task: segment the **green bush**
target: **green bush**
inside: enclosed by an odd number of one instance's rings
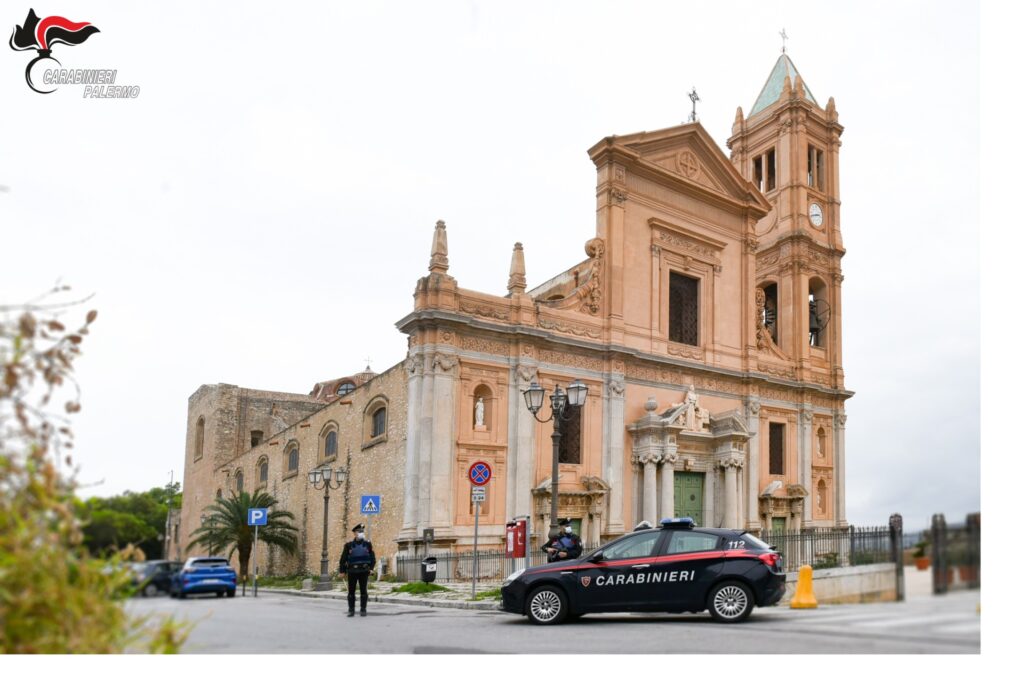
[[[73,362],[81,352],[79,347],[97,313],[90,311],[82,328],[69,332],[59,319],[67,306],[45,303],[28,306],[0,306],[2,312],[22,311],[16,319],[0,317],[0,653],[116,653],[135,646],[156,653],[177,653],[187,632],[170,619],[153,626],[125,614],[124,601],[131,593],[127,563],[142,556],[132,547],[105,561],[92,557],[84,543],[82,524],[76,514],[74,478],[61,472],[61,466],[71,466],[72,437],[69,417],[80,410],[78,395],[64,403],[62,414],[51,412],[51,402],[65,385],[77,387],[72,374]]]
[[[833,552],[823,553],[816,558],[812,565],[812,569],[824,569],[839,567],[838,557],[837,553]]]
[[[399,593],[422,594],[433,592],[446,592],[451,590],[435,583],[427,583],[420,581],[414,581],[395,588],[393,592]]]
[[[486,591],[478,592],[475,598],[471,598],[477,601],[487,599],[501,600],[501,588],[495,588]]]

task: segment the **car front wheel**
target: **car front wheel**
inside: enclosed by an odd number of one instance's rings
[[[560,623],[566,619],[568,608],[564,592],[559,588],[552,586],[542,586],[530,592],[527,602],[527,613],[531,622],[538,625],[552,625]]]
[[[749,589],[742,583],[731,581],[717,585],[710,593],[707,605],[712,617],[718,622],[729,623],[737,623],[747,619],[753,608],[753,597]]]
[[[148,583],[144,588],[142,592],[145,597],[152,597],[156,595],[158,591],[156,586],[152,583]]]

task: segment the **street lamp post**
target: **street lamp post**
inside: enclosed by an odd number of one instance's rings
[[[308,475],[309,481],[316,490],[324,489],[324,495],[323,535],[320,578],[314,590],[330,590],[332,586],[328,572],[328,555],[327,550],[328,528],[328,507],[330,490],[340,488],[344,482],[347,474],[345,468],[338,468],[333,472],[334,478],[332,482],[332,470],[328,465],[322,468],[311,470]]]
[[[551,506],[548,537],[554,539],[559,535],[558,524],[558,510],[559,450],[562,424],[569,419],[571,415],[566,415],[566,406],[582,408],[586,400],[588,390],[585,384],[576,378],[564,392],[558,384],[550,397],[551,416],[545,420],[539,419],[538,414],[543,405],[545,390],[534,380],[530,387],[522,392],[528,409],[537,421],[543,423],[553,420],[552,447]]]

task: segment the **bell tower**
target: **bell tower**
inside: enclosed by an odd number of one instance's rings
[[[841,359],[841,258],[844,253],[840,229],[839,160],[840,137],[843,132],[832,97],[822,109],[787,54],[782,52],[747,117],[738,107],[729,143],[732,162],[741,175],[755,185],[774,208],[756,224],[757,370],[780,377],[843,389]]]

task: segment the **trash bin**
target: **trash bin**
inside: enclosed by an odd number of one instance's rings
[[[425,557],[421,563],[421,580],[426,583],[435,582],[437,570],[437,561],[435,557]]]

